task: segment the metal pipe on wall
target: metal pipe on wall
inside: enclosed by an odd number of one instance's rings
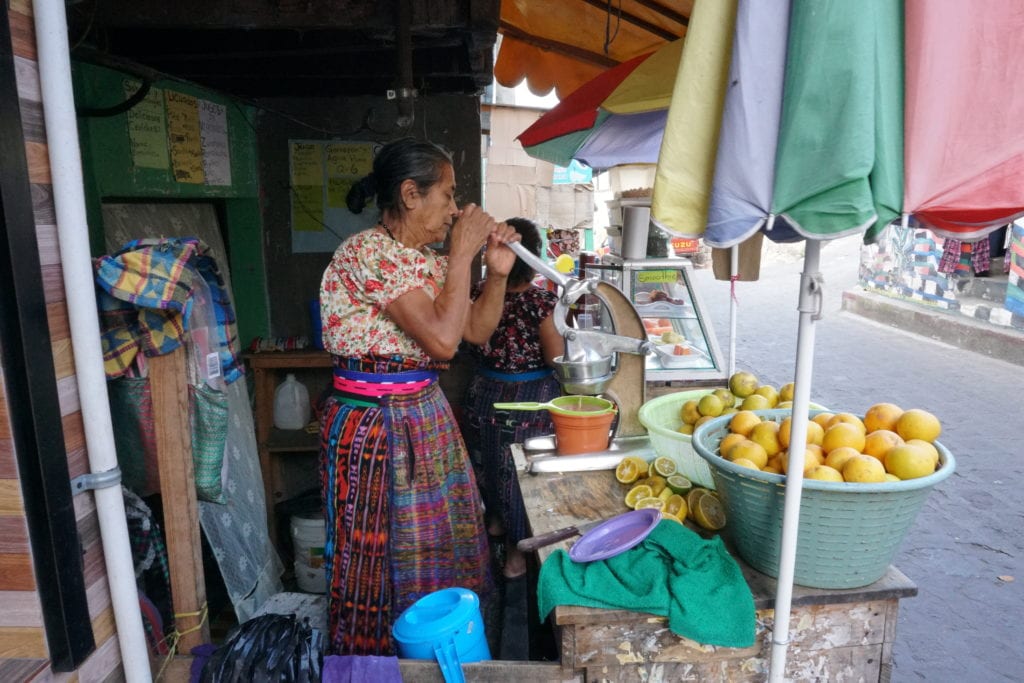
[[[34,0],[33,5],[43,106],[62,267],[81,411],[83,418],[90,471],[97,474],[110,472],[118,468],[104,369],[89,240],[80,151],[72,85],[65,4],[63,0]],[[93,490],[125,679],[130,683],[151,681],[152,677],[140,608],[121,486],[118,479],[113,484]]]

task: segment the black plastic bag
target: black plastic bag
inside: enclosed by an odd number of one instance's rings
[[[200,683],[320,683],[323,658],[323,637],[319,630],[311,628],[307,618],[300,623],[293,615],[266,614],[252,619],[234,628],[229,634],[226,642],[213,653],[202,668]]]

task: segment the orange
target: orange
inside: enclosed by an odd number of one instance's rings
[[[731,391],[725,388],[716,388],[711,392],[715,395],[719,397],[722,402],[724,410],[734,407],[737,398],[731,392]]]
[[[625,456],[616,467],[615,472],[616,480],[621,483],[628,484],[635,482],[641,477],[646,475],[648,471],[648,465],[646,461],[637,456]]]
[[[676,473],[677,467],[675,461],[670,458],[663,456],[657,456],[649,468],[656,474],[666,478]]]
[[[885,469],[880,461],[872,456],[864,455],[857,455],[847,460],[843,467],[842,472],[844,480],[848,482],[861,483],[877,483],[885,481]]]
[[[636,503],[635,509],[640,509],[653,508],[661,511],[664,507],[665,501],[656,497],[647,497],[639,499]]]
[[[624,500],[626,507],[635,508],[638,500],[651,497],[652,493],[650,486],[641,484],[633,487],[626,495]]]
[[[657,496],[667,487],[667,479],[658,475],[652,475],[637,482],[639,484],[643,484],[649,486],[653,492],[649,495]]]
[[[895,431],[905,440],[918,439],[929,442],[935,441],[941,433],[941,424],[937,417],[930,412],[920,409],[911,409],[904,412],[898,419]]]
[[[877,458],[882,461],[886,452],[890,449],[904,443],[903,439],[896,433],[887,429],[878,429],[869,433],[866,437],[863,453]]]
[[[702,497],[711,493],[708,489],[700,487],[695,487],[687,494],[686,499],[687,507],[688,511],[687,516],[692,519],[698,502]]]
[[[897,421],[904,411],[898,406],[892,403],[883,403],[873,404],[866,412],[863,421],[865,427],[869,433],[879,430],[885,430],[894,431]]]
[[[699,418],[694,424],[694,428],[695,430],[703,424],[711,420],[715,419],[715,416],[706,415]]]
[[[793,402],[795,391],[795,385],[792,381],[781,386],[780,388],[778,396],[780,404],[784,402]]]
[[[805,474],[812,467],[823,464],[823,459],[819,453],[807,446],[804,455],[804,466],[803,470]],[[789,468],[789,453],[787,450],[781,457],[782,471],[788,474]]]
[[[749,440],[760,445],[769,457],[776,455],[783,449],[779,437],[779,424],[773,421],[769,420],[756,425],[748,437]],[[758,466],[762,466],[766,463],[762,462]]]
[[[733,416],[729,423],[729,428],[731,432],[748,436],[755,426],[761,422],[761,418],[757,414],[750,410],[741,410]]]
[[[935,470],[935,465],[929,452],[917,446],[907,444],[890,449],[886,454],[884,461],[885,470],[903,480],[918,478],[932,474]]]
[[[665,504],[662,510],[663,514],[668,514],[680,519],[686,516],[687,508],[685,498],[678,494],[672,494],[669,498],[665,500]]]
[[[722,457],[726,456],[733,446],[747,439],[742,433],[730,433],[723,438],[719,446],[719,453]]]
[[[745,398],[754,393],[758,386],[758,381],[755,375],[749,372],[739,371],[730,376],[729,381],[729,388],[732,394],[740,398]]]
[[[663,509],[661,512],[662,519],[670,520],[683,525],[683,521],[681,517],[676,515],[670,514]]]
[[[747,439],[732,447],[727,454],[727,459],[733,461],[740,459],[745,459],[751,461],[759,468],[764,466],[767,462],[769,456],[763,446],[753,441]]]
[[[937,466],[939,459],[939,453],[935,446],[932,443],[918,439],[911,439],[905,442],[906,444],[920,447],[926,449],[932,457],[934,464]]]
[[[698,500],[696,509],[693,516],[698,525],[708,530],[716,531],[722,529],[726,524],[726,519],[725,510],[723,505],[716,495],[704,495]]]
[[[824,429],[816,422],[809,420],[807,424],[806,439],[807,444],[814,444],[821,445],[824,434]],[[792,423],[792,417],[787,417],[780,423],[779,436],[780,442],[784,448],[789,448]]]
[[[806,470],[804,478],[824,481],[843,482],[844,480],[841,472],[827,465],[817,465]]]
[[[853,448],[859,452],[863,452],[866,440],[865,434],[862,429],[853,424],[845,422],[835,422],[825,432],[821,445],[822,449],[826,454],[835,448],[847,446]]]
[[[741,410],[760,410],[769,409],[771,405],[768,399],[764,396],[760,394],[752,394],[744,399],[740,406]]]
[[[693,424],[683,423],[677,430],[678,433],[686,435],[692,435],[695,428]]]
[[[756,470],[761,470],[755,463],[748,459],[744,458],[739,458],[732,460],[733,464],[744,467]]]
[[[680,417],[683,422],[687,424],[694,424],[701,416],[698,406],[699,402],[693,398],[684,402],[680,409]]]
[[[829,420],[827,424],[823,425],[826,431],[836,424],[843,422],[857,426],[860,430],[862,434],[866,434],[867,430],[862,420],[857,416],[847,412],[843,412],[836,414]]]
[[[698,404],[698,409],[701,415],[715,417],[719,416],[726,407],[723,403],[720,397],[714,394],[707,394],[699,399]]]
[[[768,401],[770,407],[775,407],[779,401],[779,393],[777,389],[770,385],[761,385],[754,391],[755,395],[760,395],[765,397]]]
[[[836,415],[829,412],[822,412],[818,413],[811,417],[811,420],[823,427],[823,429],[827,427],[828,422]]]
[[[837,470],[841,471],[843,466],[847,460],[856,455],[862,455],[856,449],[849,447],[838,447],[829,452],[825,459],[824,464]]]

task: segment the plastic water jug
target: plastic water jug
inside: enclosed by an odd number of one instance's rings
[[[275,428],[291,430],[304,428],[310,420],[311,410],[308,391],[304,385],[296,379],[294,374],[288,373],[285,380],[275,389],[273,416]]]

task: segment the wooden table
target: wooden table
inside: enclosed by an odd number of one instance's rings
[[[704,645],[671,633],[664,617],[625,610],[557,606],[552,613],[561,650],[561,664],[566,673],[583,673],[584,681],[681,681],[685,680],[764,681],[769,669],[776,580],[754,570],[737,558],[754,598],[757,622],[756,640],[753,647],[738,649]],[[801,681],[867,680],[889,681],[900,599],[917,595],[917,586],[893,566],[875,584],[859,589],[829,590],[794,586],[786,674],[787,679]],[[534,535],[573,525],[599,520],[627,510],[622,499],[624,492],[611,471],[531,474],[524,471],[526,459],[518,443],[513,448],[529,524]],[[541,563],[557,548],[568,550],[572,540],[539,549]]]

